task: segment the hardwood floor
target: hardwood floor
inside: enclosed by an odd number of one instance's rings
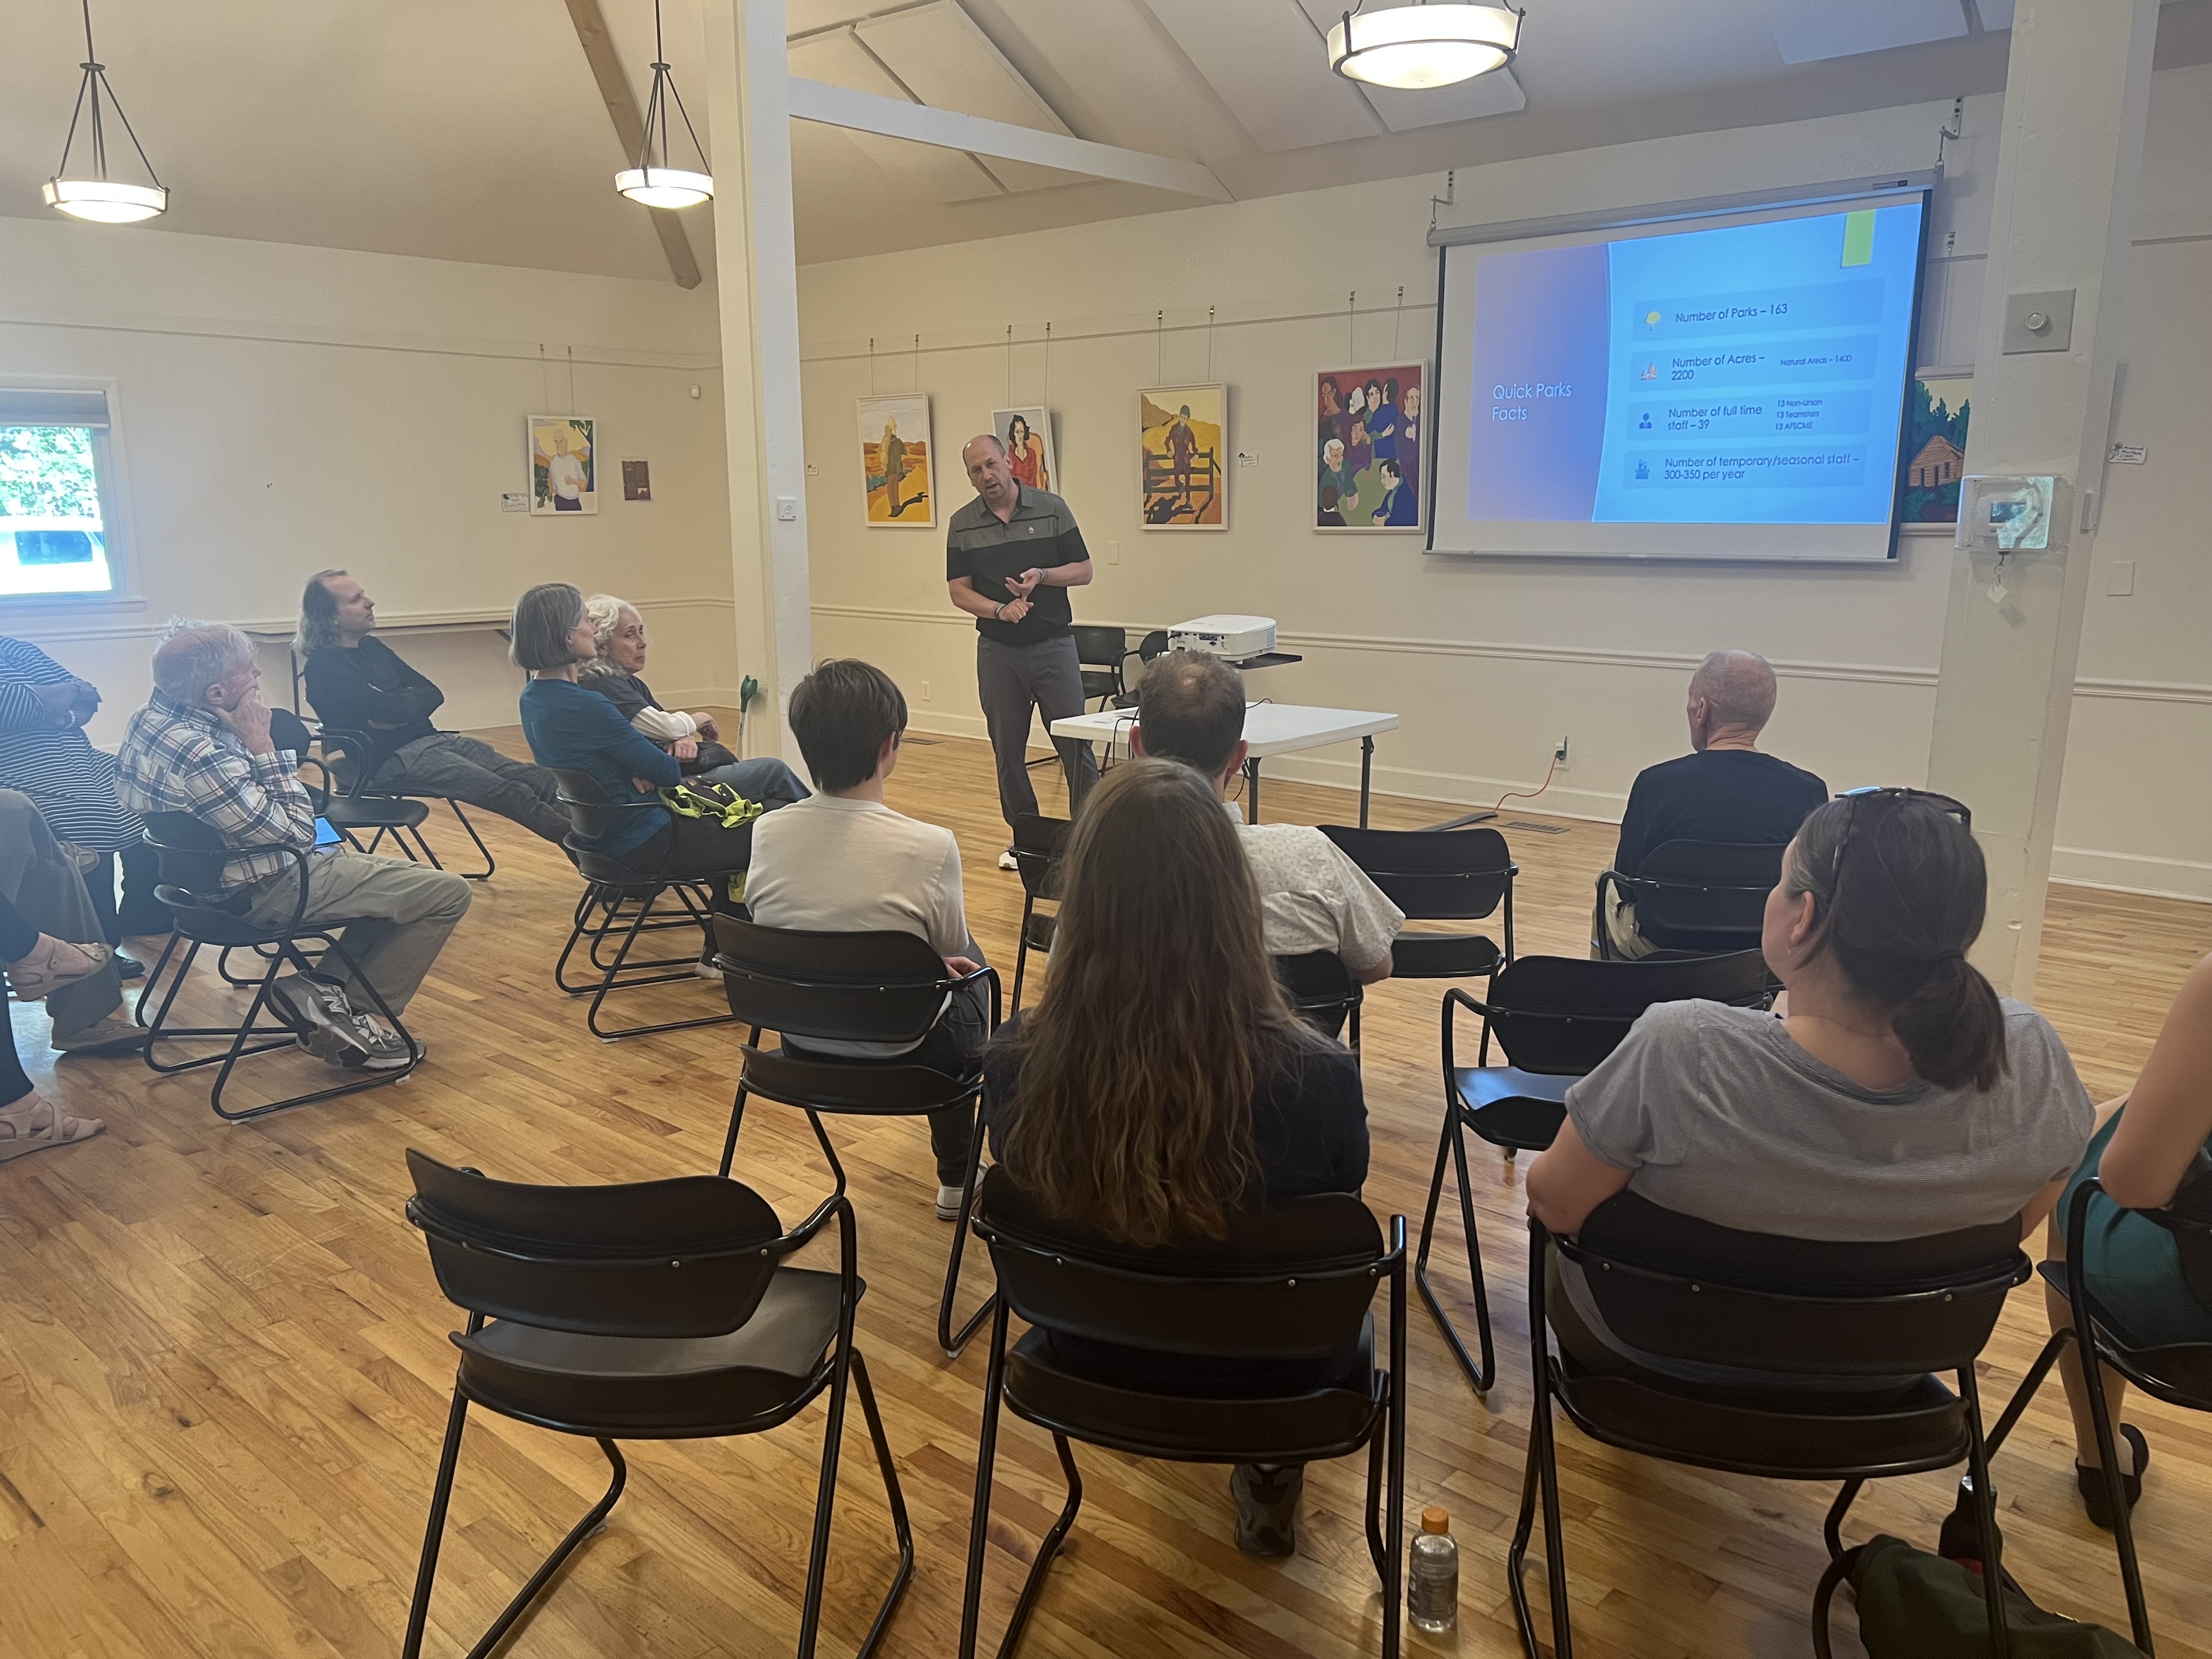
[[[0,1655],[386,1656],[398,1651],[450,1391],[458,1324],[404,1215],[406,1146],[523,1182],[617,1182],[713,1170],[727,1115],[736,1034],[726,1026],[600,1045],[549,979],[577,889],[566,860],[508,823],[485,828],[501,861],[410,1014],[431,1057],[406,1083],[236,1127],[209,1115],[204,1075],[155,1081],[136,1060],[51,1060],[40,1010],[15,1009],[17,1037],[41,1087],[110,1126],[94,1143],[0,1167]],[[1224,1471],[1081,1453],[1087,1501],[1027,1638],[1028,1656],[1346,1656],[1376,1651],[1378,1596],[1360,1534],[1363,1466],[1313,1468],[1294,1561],[1267,1565],[1234,1550]],[[793,1650],[823,1415],[817,1407],[775,1433],[739,1441],[632,1446],[629,1495],[510,1645],[516,1654],[696,1659]],[[1580,1652],[1647,1658],[1800,1655],[1832,1492],[1674,1468],[1594,1446],[1562,1425],[1568,1560]],[[868,1293],[859,1322],[918,1534],[919,1572],[883,1651],[941,1656],[956,1642],[983,1352],[947,1364],[931,1339],[948,1228],[937,1222],[921,1123],[833,1124],[854,1183]],[[1463,1552],[1457,1638],[1409,1644],[1491,1656],[1517,1653],[1502,1567],[1520,1486],[1528,1407],[1521,1195],[1512,1166],[1484,1156],[1474,1169],[1503,1376],[1486,1401],[1466,1389],[1416,1301],[1411,1310],[1409,1505],[1444,1504]],[[2212,947],[2212,908],[2058,887],[2053,892],[2040,998],[2100,1098],[2127,1086],[2187,965]],[[466,1437],[427,1651],[458,1652],[604,1486],[595,1448],[477,1413]],[[2125,1628],[2111,1545],[2081,1514],[2055,1381],[1997,1463],[2009,1567],[2045,1606]],[[2212,1421],[2130,1398],[2156,1454],[2136,1527],[2163,1655],[2212,1659],[2212,1597],[2198,1527],[2212,1514]],[[1417,1224],[1438,1125],[1437,987],[1386,983],[1369,994],[1364,1060],[1375,1148],[1368,1200]],[[890,787],[892,804],[958,831],[975,934],[1010,977],[1020,886],[993,866],[1004,838],[981,745],[914,738]],[[1522,952],[1584,953],[1592,880],[1612,849],[1611,830],[1516,810],[1500,821],[1521,865],[1516,939]],[[852,1652],[894,1560],[881,1491],[856,1413],[848,1425],[822,1651]],[[1058,1497],[1049,1442],[1012,1420],[1003,1437],[983,1627],[993,1644]],[[827,1181],[799,1115],[766,1104],[749,1111],[737,1172],[794,1219]],[[1931,1544],[1955,1474],[1881,1482],[1859,1501],[1851,1526]],[[1993,1414],[2041,1340],[2039,1298],[2016,1294],[1984,1367]],[[1271,820],[1346,821],[1349,794],[1268,781]],[[630,1006],[712,1011],[718,993],[693,983],[635,994]],[[1448,816],[1433,804],[1378,799],[1376,823],[1410,827]],[[1447,1228],[1440,1276],[1464,1285],[1464,1253]],[[273,1055],[259,1078],[312,1062]],[[988,1270],[971,1253],[969,1301]],[[1841,1611],[1838,1652],[1858,1651]]]

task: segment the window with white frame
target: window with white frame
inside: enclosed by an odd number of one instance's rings
[[[0,387],[0,599],[38,596],[106,596],[119,586],[110,547],[108,404],[106,391]]]

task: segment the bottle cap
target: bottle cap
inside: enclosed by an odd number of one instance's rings
[[[1423,1532],[1432,1534],[1443,1534],[1448,1531],[1449,1517],[1446,1510],[1437,1506],[1428,1506],[1422,1511],[1421,1522]]]

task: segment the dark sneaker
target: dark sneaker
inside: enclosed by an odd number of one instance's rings
[[[428,1052],[418,1044],[412,1046],[392,1026],[377,1016],[358,1010],[354,1011],[355,1030],[365,1046],[360,1058],[342,1058],[341,1065],[376,1070],[396,1069],[407,1065],[416,1054]]]
[[[1261,1559],[1285,1559],[1296,1553],[1295,1515],[1303,1486],[1304,1472],[1301,1465],[1272,1467],[1239,1464],[1232,1469],[1231,1486],[1237,1509],[1236,1545],[1242,1553]]]

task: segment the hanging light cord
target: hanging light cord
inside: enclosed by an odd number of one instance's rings
[[[674,83],[670,64],[665,60],[660,4],[655,0],[655,60],[652,65],[653,80],[645,117],[638,167],[641,172],[649,167],[656,119],[659,128],[660,169],[669,171],[667,106],[672,101],[702,164],[702,171],[708,170],[704,152]]]
[[[64,176],[76,132],[88,95],[91,109],[90,131],[98,176],[104,180],[107,176],[106,150],[100,98],[103,88],[117,118],[121,120],[140,160],[156,188],[163,186],[134,132],[126,113],[105,79],[105,65],[96,60],[89,10],[89,0],[82,0],[86,42],[86,60],[79,66],[85,71],[60,161],[53,176],[58,179]]]

